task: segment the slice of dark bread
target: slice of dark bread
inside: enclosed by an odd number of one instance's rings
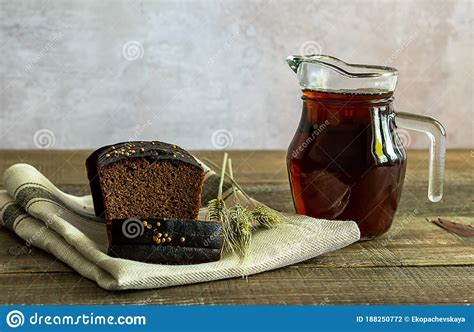
[[[108,222],[113,219],[134,218],[144,218],[150,216],[158,216],[163,218],[196,219],[199,213],[201,192],[204,178],[204,170],[197,161],[186,151],[178,146],[156,141],[149,141],[145,142],[126,142],[104,147],[93,152],[86,161],[86,165],[92,193],[96,216],[105,217]]]
[[[143,262],[165,264],[195,264],[219,260],[221,256],[223,247],[223,222],[209,221],[168,219],[151,217],[141,220],[132,218],[128,219],[114,219],[111,223],[111,240],[108,250],[108,254],[113,257],[135,260]]]

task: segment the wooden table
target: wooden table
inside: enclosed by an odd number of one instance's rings
[[[473,303],[474,275],[474,240],[454,235],[425,220],[440,217],[470,224],[474,224],[473,185],[474,154],[470,151],[452,150],[448,152],[444,200],[436,205],[426,199],[427,183],[427,152],[409,151],[408,169],[404,189],[396,219],[389,233],[376,240],[354,244],[341,250],[295,265],[249,277],[155,290],[106,292],[92,282],[82,277],[52,256],[38,249],[22,255],[11,255],[25,243],[15,235],[0,227],[0,304],[105,304],[110,303],[133,304],[332,304]],[[280,151],[236,151],[230,153],[237,179],[249,193],[268,205],[283,211],[293,211],[286,172],[284,153]],[[0,171],[17,162],[31,163],[67,192],[80,195],[89,193],[83,163],[89,151],[36,151],[0,151]],[[195,152],[220,163],[222,152]]]

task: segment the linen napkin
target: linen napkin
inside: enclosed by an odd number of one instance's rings
[[[6,170],[3,178],[5,190],[0,192],[0,223],[25,240],[27,246],[35,246],[50,253],[71,267],[83,276],[96,282],[100,287],[110,290],[141,289],[157,288],[203,282],[234,277],[247,276],[297,263],[346,246],[360,239],[358,226],[352,221],[329,221],[298,215],[284,214],[283,221],[279,226],[273,229],[259,229],[255,231],[250,245],[248,258],[243,261],[229,253],[224,254],[220,261],[193,265],[164,265],[144,263],[107,256],[107,238],[104,220],[95,217],[91,195],[79,197],[62,192],[33,166],[25,164],[16,164]],[[227,181],[224,187],[224,197],[227,205],[231,205],[238,201],[242,204],[252,207],[259,203],[244,194]],[[211,169],[201,162],[206,172],[202,198],[203,203],[216,197],[219,178]],[[206,215],[207,210],[203,207],[200,212],[200,219]]]

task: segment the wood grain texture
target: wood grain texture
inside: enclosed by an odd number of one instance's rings
[[[407,175],[400,205],[392,229],[379,239],[354,244],[341,250],[318,257],[296,265],[252,276],[247,279],[235,279],[157,290],[114,292],[104,291],[90,281],[81,277],[64,264],[41,250],[33,248],[29,254],[13,256],[16,248],[24,246],[24,242],[7,230],[0,228],[0,303],[98,303],[217,304],[295,304],[406,303],[473,303],[474,239],[458,237],[425,220],[442,217],[463,223],[474,224],[473,179],[474,160],[469,151],[448,151],[444,201],[435,205],[426,199],[427,179],[427,152],[410,151]],[[282,211],[293,211],[286,172],[284,151],[233,151],[231,155],[237,179],[252,196]],[[0,151],[0,171],[17,162],[32,163],[62,189],[76,195],[88,194],[88,188],[83,162],[90,151]],[[195,152],[200,158],[208,158],[216,162],[221,160],[222,152]]]
[[[3,303],[17,303],[106,304],[110,303],[127,304],[177,304],[181,305],[200,304],[349,304],[355,303],[366,304],[401,303],[449,303],[464,304],[473,302],[472,288],[474,281],[465,278],[474,272],[474,268],[466,266],[454,267],[396,267],[374,268],[343,268],[315,269],[302,265],[296,265],[252,276],[247,279],[239,278],[156,290],[111,292],[100,289],[94,283],[75,274],[67,273],[0,274],[0,290]]]

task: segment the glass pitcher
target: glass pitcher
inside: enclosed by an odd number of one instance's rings
[[[391,225],[399,202],[406,169],[406,153],[395,129],[399,127],[425,132],[431,140],[429,167],[429,179],[428,198],[433,202],[441,201],[443,193],[443,181],[445,157],[445,130],[441,123],[432,117],[394,111],[393,96],[398,74],[397,70],[389,67],[349,64],[333,57],[322,55],[292,56],[287,58],[288,64],[297,75],[302,91],[303,106],[301,119],[296,133],[288,149],[287,164],[291,189],[296,212],[318,218],[352,220],[358,224],[362,240],[367,240],[387,232]]]

